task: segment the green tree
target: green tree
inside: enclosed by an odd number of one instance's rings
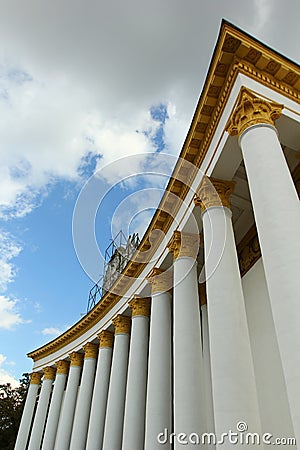
[[[20,385],[14,389],[10,383],[0,385],[0,450],[13,450],[18,431],[29,383],[29,374],[25,373],[20,380]]]

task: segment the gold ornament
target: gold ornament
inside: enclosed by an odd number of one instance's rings
[[[204,176],[200,185],[199,191],[199,195],[195,197],[194,201],[195,205],[201,207],[202,212],[211,207],[217,206],[221,206],[226,207],[230,209],[230,203],[229,198],[233,191],[235,186],[235,181],[226,181],[217,179],[210,177]]]
[[[226,131],[232,136],[237,135],[240,137],[245,130],[251,126],[258,124],[269,124],[273,126],[275,125],[275,120],[279,118],[282,112],[283,105],[273,102],[269,102],[258,97],[245,87],[242,87],[239,95],[237,104],[226,126]]]
[[[198,253],[200,242],[200,236],[195,234],[183,233],[179,231],[174,231],[173,235],[168,245],[169,250],[173,255],[175,259],[183,256],[189,257],[196,258]]]
[[[100,342],[99,346],[101,347],[99,348],[112,348],[113,345],[114,335],[112,332],[105,330],[104,330],[100,332],[98,336]]]
[[[169,269],[165,271],[159,268],[153,268],[147,278],[149,282],[152,286],[152,294],[166,292],[172,288],[173,277],[172,274],[172,269]]]
[[[73,352],[69,355],[71,363],[69,364],[72,366],[77,366],[81,367],[83,362],[83,353]]]
[[[60,360],[56,363],[57,369],[57,374],[67,374],[69,369],[69,362],[65,360]]]
[[[83,346],[84,353],[85,351],[84,357],[85,359],[89,358],[96,359],[98,354],[98,344],[88,343]]]
[[[30,375],[30,384],[39,384],[41,380],[42,376],[42,373],[38,372],[32,372]]]
[[[131,322],[131,318],[123,315],[117,315],[112,321],[113,324],[115,328],[115,334],[129,334],[130,332]]]
[[[150,300],[152,300],[148,297],[142,298],[137,296],[133,296],[135,297],[129,302],[129,306],[132,310],[132,317],[138,316],[142,316],[149,317],[150,313]]]

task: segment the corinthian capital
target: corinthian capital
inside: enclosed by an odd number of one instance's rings
[[[211,178],[205,176],[202,181],[199,189],[198,196],[195,197],[194,202],[196,206],[200,206],[203,212],[210,207],[219,206],[230,208],[230,203],[229,198],[233,191],[235,186],[235,182],[231,181],[227,181]]]
[[[113,324],[115,328],[115,334],[129,334],[131,326],[131,318],[123,315],[117,315],[112,321]]]
[[[169,251],[173,254],[174,258],[185,256],[189,257],[196,258],[198,253],[200,242],[200,236],[195,234],[191,234],[178,231],[174,231],[173,235],[168,245]]]
[[[150,313],[150,300],[152,300],[148,297],[144,297],[144,298],[138,296],[134,296],[134,298],[129,302],[129,306],[132,310],[132,317],[138,316],[142,316],[149,317]]]
[[[275,120],[279,118],[284,106],[274,102],[269,102],[255,95],[250,91],[244,87],[242,87],[239,95],[237,104],[226,126],[226,130],[231,136],[236,135],[241,136],[244,131],[252,125],[261,124],[269,124],[274,126]]]

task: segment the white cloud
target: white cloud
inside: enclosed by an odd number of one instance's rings
[[[63,333],[65,330],[69,328],[69,326],[65,326],[61,328],[53,327],[47,327],[42,330],[42,334],[47,336],[49,335],[54,337],[59,335]]]
[[[14,365],[14,363],[12,362],[7,362],[7,358],[2,354],[0,354],[0,384],[5,384],[10,383],[12,386],[14,388],[18,386],[19,386],[19,381],[17,380],[11,375],[9,373],[7,370],[3,369],[2,365],[4,364],[7,365]]]
[[[18,256],[22,249],[21,244],[17,243],[13,236],[9,233],[2,230],[0,230],[0,291],[4,292],[7,288],[7,285],[12,282],[15,276],[16,272],[15,265],[10,261],[14,258]]]
[[[153,151],[151,136],[157,125],[149,115],[150,107],[161,103],[168,104],[169,117],[164,127],[167,152],[178,155],[212,54],[222,16],[227,18],[250,33],[260,33],[260,38],[268,37],[267,43],[272,46],[272,40],[280,39],[285,48],[298,56],[299,27],[289,27],[283,37],[278,31],[278,22],[298,19],[299,0],[290,0],[288,6],[277,19],[276,12],[280,6],[278,1],[256,0],[242,5],[236,0],[221,1],[213,0],[204,5],[197,0],[191,0],[188,8],[181,0],[152,1],[146,14],[141,2],[133,0],[126,6],[121,2],[117,5],[90,0],[87,5],[76,5],[70,0],[40,5],[33,0],[23,2],[12,0],[2,6],[0,21],[0,154],[2,165],[0,172],[0,212],[4,218],[27,215],[40,202],[51,184],[59,178],[78,181],[85,158],[91,153],[98,157],[97,168],[125,155]]]
[[[29,321],[24,321],[21,316],[18,310],[18,301],[3,295],[0,295],[0,328],[8,330],[14,329],[15,326]]]

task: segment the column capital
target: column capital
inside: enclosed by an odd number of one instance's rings
[[[200,206],[203,213],[207,209],[211,207],[217,206],[221,206],[226,207],[230,209],[230,205],[229,196],[233,193],[235,185],[235,181],[228,181],[220,180],[215,178],[204,176],[200,184],[198,195],[194,199],[195,206]]]
[[[245,130],[251,126],[258,124],[264,124],[275,125],[275,120],[279,118],[282,112],[283,105],[274,102],[270,102],[258,97],[245,87],[242,87],[237,101],[237,104],[225,128],[228,133],[232,136],[236,135],[241,136]]]
[[[175,259],[182,256],[196,258],[198,253],[200,242],[200,236],[196,234],[191,234],[182,232],[175,230],[173,235],[168,245],[169,250],[173,255]]]
[[[165,271],[159,268],[153,268],[147,277],[148,282],[152,285],[152,294],[156,293],[165,292],[171,289],[172,287],[172,283],[173,279],[172,274],[172,270],[170,267],[169,269]]]
[[[30,375],[30,384],[39,384],[41,380],[42,376],[42,373],[38,372],[32,372]]]
[[[43,379],[46,380],[53,380],[55,379],[55,375],[56,371],[55,368],[48,366],[43,369]]]
[[[149,317],[150,315],[150,297],[145,297],[143,298],[138,296],[134,296],[134,298],[129,302],[129,306],[132,310],[132,317],[141,316]]]
[[[90,342],[83,346],[84,353],[84,357],[85,359],[89,358],[96,359],[98,354],[98,345]]]
[[[64,360],[60,360],[56,363],[57,369],[57,374],[62,374],[67,375],[68,373],[70,363],[68,361]]]
[[[83,362],[83,354],[78,352],[72,352],[69,356],[71,361],[70,366],[76,366],[81,367]]]
[[[112,322],[115,328],[115,334],[128,334],[130,333],[131,323],[131,318],[127,316],[122,315],[118,314],[112,321]]]
[[[113,344],[114,337],[114,333],[107,330],[102,330],[98,335],[99,343],[99,347],[102,348],[112,348]]]

